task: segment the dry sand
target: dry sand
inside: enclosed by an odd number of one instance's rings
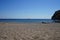
[[[0,23],[0,40],[60,40],[60,23]]]

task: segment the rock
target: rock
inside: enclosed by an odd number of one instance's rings
[[[57,10],[54,14],[51,19],[54,21],[52,22],[60,23],[60,10]]]
[[[54,14],[51,19],[54,20],[60,20],[60,10],[57,10]]]

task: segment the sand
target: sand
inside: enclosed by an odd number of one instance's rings
[[[60,40],[60,23],[7,23],[1,22],[0,25],[0,40]]]

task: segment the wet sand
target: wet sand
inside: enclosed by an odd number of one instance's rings
[[[2,23],[4,22],[0,23],[0,40],[60,40],[60,23]]]

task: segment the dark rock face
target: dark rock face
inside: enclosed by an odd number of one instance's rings
[[[57,10],[52,17],[52,20],[59,20],[60,22],[60,10]]]

